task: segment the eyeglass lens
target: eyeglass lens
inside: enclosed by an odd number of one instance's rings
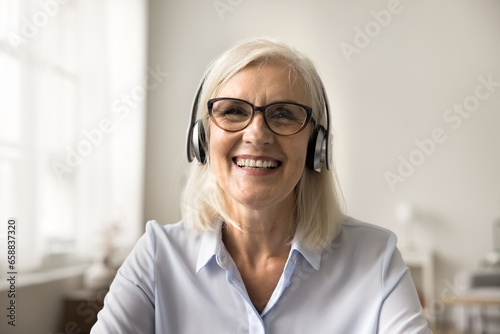
[[[277,134],[286,135],[294,134],[303,128],[308,118],[308,113],[306,109],[298,105],[290,103],[276,103],[268,106],[264,112],[266,122],[270,129]],[[246,127],[252,119],[253,109],[253,105],[245,101],[232,99],[220,99],[208,105],[211,106],[211,115],[216,124],[223,129],[230,131],[238,131]]]

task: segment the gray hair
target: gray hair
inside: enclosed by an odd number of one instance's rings
[[[315,123],[323,125],[326,129],[326,120],[324,108],[324,99],[321,80],[311,60],[307,57],[288,46],[278,41],[266,38],[253,38],[238,43],[214,60],[208,67],[199,100],[197,114],[202,120],[209,141],[209,122],[208,111],[206,107],[208,100],[215,97],[219,91],[229,79],[241,70],[252,64],[262,65],[270,61],[278,61],[287,65],[289,71],[301,79],[309,96]],[[324,168],[318,173],[305,167],[301,177],[295,189],[295,206],[294,211],[296,222],[296,228],[294,240],[302,242],[305,247],[312,249],[323,249],[329,246],[333,240],[339,233],[341,224],[345,217],[340,205],[341,192],[333,165],[330,171]],[[193,164],[189,170],[186,184],[181,197],[181,207],[182,219],[187,226],[196,230],[205,231],[213,230],[218,218],[237,226],[226,213],[223,193],[216,179],[210,163],[210,154],[208,154],[207,164]],[[208,145],[204,149],[208,153]]]

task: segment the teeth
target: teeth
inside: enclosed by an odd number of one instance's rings
[[[261,160],[245,159],[238,159],[237,158],[236,163],[239,167],[254,168],[274,168],[278,166],[278,162],[276,161],[265,161]]]

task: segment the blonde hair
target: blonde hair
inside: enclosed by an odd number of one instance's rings
[[[255,38],[238,43],[213,61],[209,66],[206,73],[198,105],[197,115],[202,119],[205,131],[208,140],[210,136],[208,111],[206,106],[209,99],[215,97],[220,89],[231,77],[244,68],[252,64],[263,64],[269,61],[278,61],[287,65],[291,73],[296,74],[302,81],[310,97],[314,123],[323,125],[326,129],[326,120],[324,108],[324,97],[320,78],[311,60],[283,43],[267,38]],[[333,165],[330,171],[323,167],[319,173],[305,167],[301,177],[295,189],[295,204],[294,211],[296,222],[296,228],[294,240],[302,242],[305,247],[312,249],[322,249],[330,245],[339,232],[341,224],[345,217],[340,205],[340,197],[341,193]],[[181,207],[182,219],[187,226],[200,231],[207,231],[215,229],[215,223],[218,218],[237,226],[226,213],[223,193],[216,179],[210,163],[210,153],[205,165],[193,163],[188,173],[188,178],[181,197]],[[208,152],[208,144],[204,149]]]

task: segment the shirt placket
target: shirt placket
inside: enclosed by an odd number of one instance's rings
[[[225,254],[220,254],[220,265],[226,270],[227,276],[226,274],[227,281],[234,290],[243,298],[245,304],[248,320],[248,333],[242,330],[242,334],[266,334],[264,319],[265,315],[270,312],[273,307],[277,304],[286,287],[288,286],[296,264],[297,258],[297,254],[293,252],[286,264],[282,275],[262,315],[258,313],[249,297],[241,277],[233,261]]]
[[[254,307],[249,297],[240,274],[230,256],[226,254],[223,251],[218,254],[218,261],[220,266],[226,270],[226,278],[228,283],[244,301],[248,322],[248,331],[241,327],[240,332],[236,334],[265,334],[265,326],[263,320]]]

